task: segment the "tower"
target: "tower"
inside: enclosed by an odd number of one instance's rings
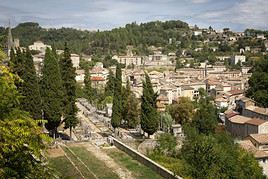
[[[7,53],[9,58],[10,56],[10,52],[12,48],[14,48],[13,38],[12,35],[10,23],[10,19],[9,22],[8,32],[7,47]]]

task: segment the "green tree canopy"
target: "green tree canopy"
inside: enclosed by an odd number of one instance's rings
[[[123,87],[122,92],[122,118],[125,123],[126,127],[131,128],[135,128],[140,123],[139,119],[138,102],[134,94],[131,90],[129,80],[127,80],[127,82],[126,87]]]
[[[40,120],[36,121],[30,118],[26,112],[20,110],[20,105],[19,101],[21,97],[16,88],[15,83],[18,77],[10,72],[6,66],[2,64],[2,57],[0,57],[0,113],[1,111],[0,120],[0,178],[38,178],[41,176],[44,178],[50,178],[48,168],[45,163],[45,159],[43,155],[42,156],[42,151],[45,147],[45,143],[49,141],[47,137],[42,133],[42,128],[38,126],[38,122],[42,122]],[[0,53],[2,53],[1,49]]]
[[[262,178],[262,170],[258,163],[252,155],[243,150],[236,144],[234,142],[229,135],[222,133],[215,135],[208,135],[200,134],[197,132],[193,132],[196,129],[192,129],[193,133],[189,134],[186,129],[187,138],[182,147],[181,152],[181,156],[184,161],[185,159],[185,166],[186,176],[196,178],[234,178]]]
[[[42,108],[41,97],[40,93],[38,80],[34,65],[32,56],[29,50],[27,48],[26,52],[22,52],[21,57],[17,57],[17,56],[14,58],[22,58],[21,64],[17,68],[21,68],[20,77],[22,81],[18,87],[19,92],[20,92],[23,97],[21,101],[21,108],[24,110],[29,112],[31,116],[35,119],[41,119],[42,117]]]
[[[193,117],[192,124],[200,133],[207,134],[214,133],[217,125],[217,111],[215,107],[208,99],[204,98],[203,98],[199,100],[199,103],[198,108]]]
[[[112,116],[111,123],[114,128],[116,128],[120,126],[122,118],[122,74],[120,65],[118,64],[116,68],[116,76],[114,84],[113,101],[112,112]]]
[[[76,103],[75,105],[76,99],[76,82],[75,78],[76,76],[75,69],[73,66],[69,49],[66,42],[63,57],[60,59],[59,63],[61,74],[62,81],[63,85],[64,97],[63,103],[64,107],[64,118],[65,128],[70,128],[70,138],[72,138],[72,128],[76,127],[77,123],[78,125],[78,120],[76,116],[77,110]]]
[[[110,69],[109,71],[108,80],[105,87],[105,95],[108,96],[113,96],[114,88],[115,78],[113,73]]]
[[[194,106],[192,102],[189,98],[184,97],[180,97],[178,100],[178,103],[173,104],[168,107],[167,110],[172,117],[175,121],[175,122],[180,124],[184,124],[188,122],[192,119],[194,112]]]
[[[86,97],[86,99],[88,99],[92,104],[93,98],[93,91],[91,81],[91,77],[89,71],[89,69],[87,68],[85,69],[84,84],[84,93]]]
[[[159,115],[157,111],[156,105],[157,93],[154,92],[152,84],[150,79],[147,73],[145,75],[145,79],[143,82],[143,94],[141,98],[141,126],[142,130],[148,134],[148,137],[156,132],[158,127],[159,121]]]
[[[260,105],[266,108],[268,107],[268,57],[267,57],[263,59],[262,59],[256,63],[252,70],[253,72],[248,82],[249,86],[248,90],[246,93],[246,95],[254,100]]]
[[[42,70],[41,87],[41,94],[43,103],[41,104],[43,105],[44,119],[48,121],[46,125],[47,129],[51,131],[52,131],[54,136],[57,132],[57,128],[60,124],[61,122],[63,102],[63,89],[60,71],[58,63],[58,61],[55,56],[49,48],[47,48],[46,51],[44,62],[44,66]]]

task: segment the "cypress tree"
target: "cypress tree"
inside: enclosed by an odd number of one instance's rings
[[[139,123],[138,103],[138,101],[135,96],[131,90],[129,80],[127,80],[127,83],[125,89],[123,86],[122,97],[122,108],[123,106],[122,113],[122,118],[128,128],[135,128]]]
[[[148,74],[145,74],[145,81],[143,81],[143,94],[141,98],[142,101],[141,106],[141,127],[145,133],[146,132],[148,135],[148,137],[157,131],[159,118],[159,115],[157,111],[156,106],[157,93],[154,93],[152,85],[149,77]]]
[[[105,87],[105,96],[113,96],[114,88],[114,81],[115,81],[114,79],[114,75],[112,71],[110,69],[109,71],[108,80]]]
[[[42,117],[42,112],[41,97],[39,87],[38,80],[35,69],[32,56],[29,49],[27,49],[22,55],[23,57],[21,73],[20,77],[23,81],[20,86],[19,90],[23,97],[23,100],[21,101],[22,109],[29,112],[31,116],[35,119],[41,119]]]
[[[42,117],[42,113],[41,98],[39,88],[38,80],[35,69],[32,56],[28,48],[26,52],[19,49],[15,50],[18,52],[17,53],[16,55],[13,49],[11,49],[10,56],[9,66],[13,72],[17,74],[20,78],[22,80],[16,80],[15,82],[16,86],[22,97],[21,102],[21,109],[26,111],[35,119],[41,119]]]
[[[77,108],[75,104],[76,98],[76,84],[75,75],[76,77],[75,69],[73,66],[69,49],[67,46],[67,43],[65,43],[65,47],[64,51],[63,58],[60,59],[59,63],[63,87],[64,97],[63,104],[64,108],[63,113],[64,111],[64,116],[65,128],[70,128],[70,137],[71,139],[72,128],[76,127],[77,123],[78,125],[78,120],[76,116],[77,110]]]
[[[127,101],[129,97],[129,96],[131,93],[129,82],[127,79],[127,82],[126,87],[122,87],[122,117],[123,123],[127,123],[127,116],[128,106]]]
[[[111,123],[114,128],[116,128],[120,126],[122,118],[122,74],[120,65],[118,64],[116,68],[116,76],[114,86],[113,101],[112,112],[112,116]]]
[[[89,71],[89,69],[87,68],[85,70],[84,85],[85,85],[84,88],[84,93],[86,97],[86,99],[88,99],[92,104],[93,99],[93,95],[92,91],[93,91],[91,84],[91,77]]]
[[[48,121],[47,125],[46,123],[46,128],[52,132],[54,137],[55,138],[57,131],[57,127],[61,124],[62,108],[63,89],[62,82],[58,62],[55,56],[48,47],[46,51],[44,62],[44,66],[42,70],[41,89],[41,93],[44,116],[44,119]]]

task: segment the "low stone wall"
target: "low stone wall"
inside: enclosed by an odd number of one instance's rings
[[[111,136],[108,139],[110,143],[111,143],[119,149],[123,151],[132,157],[137,160],[141,163],[150,168],[163,177],[167,179],[181,179],[181,177],[176,176],[175,177],[173,173],[155,162],[150,159],[137,151],[131,148],[117,139]]]

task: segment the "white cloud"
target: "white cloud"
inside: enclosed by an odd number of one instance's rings
[[[215,10],[200,14],[200,18],[206,20],[207,20],[212,23],[214,22],[234,24],[239,24],[245,28],[255,28],[268,29],[268,25],[267,21],[268,17],[268,1],[258,0],[244,0],[239,3],[235,3],[235,5],[226,9],[219,10]]]
[[[191,2],[197,4],[206,3],[210,1],[211,0],[191,0]]]

